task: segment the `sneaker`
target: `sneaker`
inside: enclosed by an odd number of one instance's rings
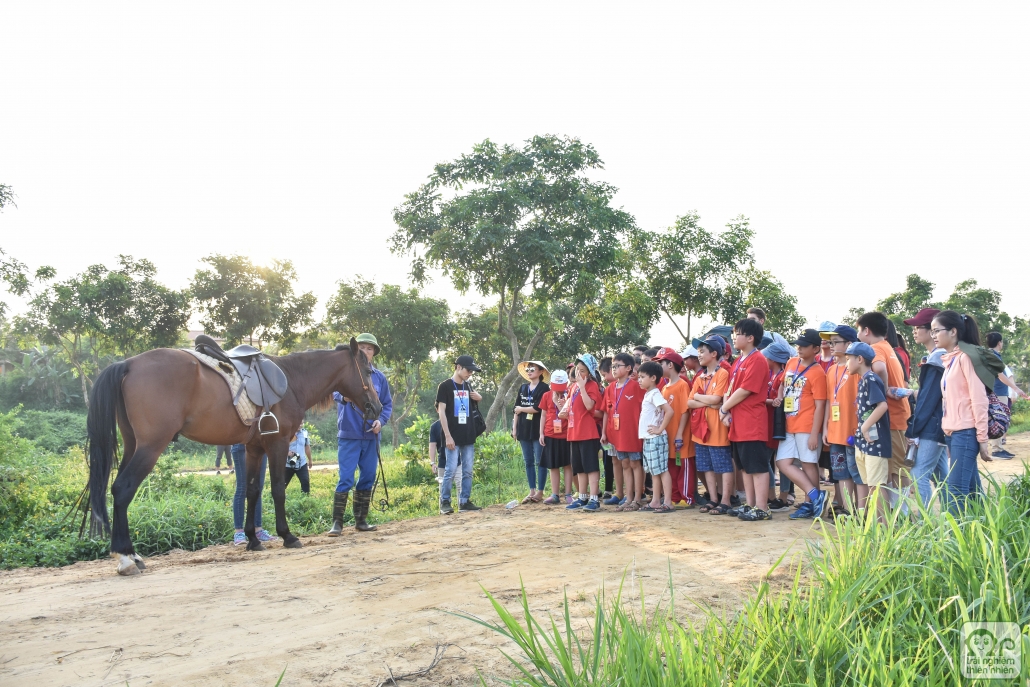
[[[778,498],[769,502],[769,508],[770,512],[784,512],[789,510],[790,506],[784,501]]]
[[[746,521],[753,521],[771,520],[772,516],[770,512],[755,508],[756,509],[751,509],[747,512],[740,515],[739,519]]]
[[[601,508],[599,501],[595,499],[591,499],[584,505],[582,510],[585,512],[598,512]]]
[[[812,506],[813,517],[822,517],[828,500],[828,492],[824,490],[820,490]]]
[[[1000,460],[1009,460],[1015,457],[1015,455],[1005,450],[998,450],[991,453],[992,458]]]
[[[444,515],[451,514],[454,512],[450,500],[444,500],[440,502],[440,512]]]
[[[610,491],[604,491],[602,495],[601,494],[601,499],[607,499],[611,498],[612,495]]]
[[[572,494],[566,494],[564,498],[566,504],[571,504],[575,500]]]
[[[619,501],[619,505],[621,506],[627,504],[628,500],[628,497],[624,497]]]
[[[472,512],[482,510],[482,508],[477,506],[470,500],[466,502],[459,505],[459,511],[464,512]]]
[[[553,494],[543,501],[543,505],[559,505],[560,501],[559,497],[555,494]]]
[[[793,513],[788,517],[793,520],[810,518],[814,518],[814,512],[812,504],[806,501]]]
[[[684,499],[682,499],[674,505],[674,509],[690,509],[694,508],[694,504],[688,502]]]
[[[604,505],[616,506],[620,505],[624,500],[616,496],[612,496],[604,501]]]
[[[567,510],[574,510],[582,508],[586,505],[586,502],[580,499],[573,500],[569,505],[565,506]]]
[[[743,513],[748,511],[751,507],[745,503],[731,509],[726,513],[732,516],[739,517]]]
[[[263,529],[258,529],[255,534],[256,538],[261,542],[272,542],[280,540],[277,536],[271,534],[267,531]]]
[[[233,543],[235,546],[246,545],[248,542],[245,532],[235,532],[233,540]]]

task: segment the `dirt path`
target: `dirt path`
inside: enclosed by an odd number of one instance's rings
[[[689,599],[733,611],[782,553],[802,551],[805,538],[817,536],[809,521],[791,522],[781,513],[771,523],[748,523],[686,511],[669,515],[566,512],[537,506],[508,511],[496,506],[478,513],[391,523],[366,536],[349,531],[341,538],[305,537],[303,550],[250,553],[226,545],[191,553],[177,552],[148,559],[148,572],[136,578],[117,578],[112,561],[81,563],[61,569],[29,569],[0,573],[0,683],[6,686],[109,685],[273,685],[285,666],[284,685],[378,685],[389,665],[397,675],[428,666],[437,644],[455,644],[432,674],[407,685],[476,685],[475,668],[489,675],[511,673],[497,647],[505,643],[498,635],[445,611],[464,611],[492,621],[495,617],[479,586],[485,586],[512,608],[517,599],[521,574],[535,611],[557,613],[566,590],[577,615],[587,617],[599,585],[614,589],[628,570],[628,594],[635,599],[641,581],[651,607],[665,590],[670,566],[681,608],[690,614]],[[1020,459],[987,465],[1001,474],[1019,473],[1030,454],[1030,434],[1008,442]],[[783,567],[774,578],[785,579],[789,572]]]

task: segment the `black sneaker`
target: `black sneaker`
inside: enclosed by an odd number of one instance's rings
[[[459,511],[464,512],[470,512],[477,511],[481,510],[481,507],[476,506],[473,502],[468,501],[459,505]]]
[[[726,514],[739,517],[743,514],[749,511],[752,508],[746,503],[731,509]]]
[[[789,510],[790,506],[784,501],[778,498],[769,502],[769,508],[770,512],[784,512]]]
[[[771,520],[773,515],[767,511],[759,509],[749,509],[748,511],[738,516],[740,520],[749,521],[754,521]]]
[[[451,514],[454,512],[450,500],[444,500],[440,502],[440,512],[444,515]]]

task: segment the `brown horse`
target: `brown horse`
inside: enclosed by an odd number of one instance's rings
[[[287,395],[271,408],[279,423],[279,433],[262,435],[241,422],[224,379],[186,351],[158,348],[109,366],[99,375],[91,395],[87,420],[91,525],[93,532],[111,532],[111,554],[119,558],[118,574],[136,575],[145,567],[130,539],[126,510],[143,480],[152,470],[161,454],[179,433],[197,442],[214,445],[246,443],[247,508],[245,530],[248,540],[247,550],[263,550],[254,532],[255,505],[260,493],[261,456],[267,455],[276,517],[276,530],[287,548],[301,548],[300,540],[289,531],[285,513],[285,467],[289,444],[308,408],[329,398],[334,391],[362,404],[366,419],[377,419],[382,406],[370,381],[370,365],[352,337],[349,347],[340,344],[335,350],[314,350],[273,359],[289,379]],[[107,488],[120,430],[124,445],[123,456],[112,488],[114,528],[109,525],[106,503]]]

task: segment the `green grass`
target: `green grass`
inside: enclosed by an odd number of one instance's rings
[[[1009,435],[1013,435],[1024,432],[1030,431],[1030,401],[1019,399],[1013,406],[1012,420],[1009,429]]]
[[[644,607],[632,609],[621,603],[622,587],[612,596],[601,590],[585,631],[566,601],[560,619],[534,617],[524,587],[519,610],[512,612],[487,593],[500,622],[466,618],[493,629],[514,643],[522,657],[505,654],[521,675],[508,685],[576,687],[598,685],[633,687],[753,685],[951,685],[978,684],[962,679],[958,670],[960,629],[965,621],[1012,621],[1023,627],[1023,681],[1028,677],[1030,605],[1030,480],[1029,471],[1010,485],[992,484],[992,495],[960,518],[923,512],[919,521],[895,520],[884,526],[851,520],[836,528],[824,527],[822,537],[811,545],[803,565],[795,568],[789,588],[777,592],[763,581],[740,612],[727,616],[701,606],[702,620],[691,622],[677,612],[675,590],[669,586],[669,604],[650,612]]]

